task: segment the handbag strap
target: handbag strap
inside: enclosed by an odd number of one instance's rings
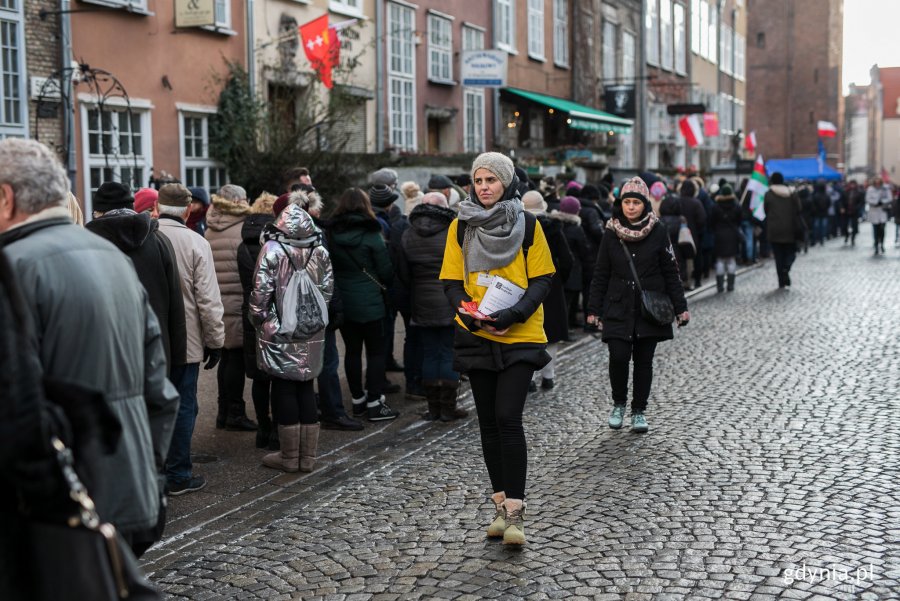
[[[618,240],[622,247],[629,264],[631,270],[634,277],[634,280],[639,292],[643,295],[643,290],[634,264],[631,255],[626,246],[623,240],[620,237]]]
[[[387,291],[387,286],[381,283],[379,279],[368,272],[366,268],[359,263],[353,255],[349,251],[345,251],[345,253],[350,259],[364,275],[374,283],[383,291]]]
[[[93,530],[99,530],[101,523],[93,501],[84,485],[75,470],[72,452],[57,436],[52,436],[51,445],[54,451],[68,489],[69,497],[78,505],[80,522],[87,528]]]

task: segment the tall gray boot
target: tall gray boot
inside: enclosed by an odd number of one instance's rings
[[[320,429],[320,425],[318,424],[305,424],[300,426],[300,435],[299,448],[300,452],[299,469],[302,472],[312,472],[315,466],[317,455],[317,447]]]

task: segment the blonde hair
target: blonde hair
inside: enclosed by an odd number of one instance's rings
[[[84,217],[83,212],[77,199],[71,191],[68,191],[66,205],[69,211],[70,216],[75,224],[84,227]]]

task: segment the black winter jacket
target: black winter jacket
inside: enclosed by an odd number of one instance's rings
[[[546,215],[539,215],[537,218],[544,232],[549,247],[556,271],[551,282],[550,290],[543,302],[544,310],[544,330],[550,344],[568,339],[568,313],[564,290],[564,286],[573,268],[574,258],[563,232],[563,222]]]
[[[139,279],[147,292],[150,304],[159,322],[169,372],[173,365],[184,365],[186,361],[186,339],[185,312],[178,268],[170,241],[158,231],[158,222],[145,213],[107,215],[88,222],[85,228],[112,243],[131,259]]]
[[[710,216],[710,222],[715,238],[714,254],[717,258],[736,257],[739,251],[740,227],[742,210],[734,198],[727,200],[717,200]]]
[[[396,257],[397,263],[398,287],[404,291],[400,294],[409,299],[412,325],[427,327],[452,326],[456,312],[447,300],[439,276],[442,266],[448,228],[456,217],[456,213],[450,209],[427,204],[416,206],[409,215],[409,227],[403,233]]]
[[[603,325],[602,340],[618,339],[632,341],[636,338],[665,340],[673,338],[672,325],[658,326],[641,317],[640,298],[627,258],[617,235],[609,230],[601,243],[591,287],[588,309],[589,313],[600,317]],[[658,223],[643,240],[625,243],[632,256],[643,289],[667,293],[672,301],[676,316],[688,310],[679,274],[675,254],[664,227]]]
[[[260,240],[261,233],[267,224],[274,222],[275,218],[271,213],[252,213],[244,222],[241,233],[242,241],[238,248],[237,258],[239,275],[243,292],[243,300],[242,305],[244,366],[247,377],[255,379],[269,380],[269,375],[258,369],[256,360],[257,338],[256,330],[250,322],[248,317],[249,311],[249,296],[253,288],[256,262],[261,249]]]
[[[563,222],[563,233],[574,259],[571,271],[564,284],[564,290],[579,291],[583,290],[584,269],[594,263],[596,258],[596,252],[592,253],[591,249],[581,225],[580,216],[557,212],[553,212],[551,216]]]
[[[596,257],[596,252],[604,235],[605,228],[602,213],[598,205],[592,201],[583,199],[579,199],[582,207],[579,213],[582,227],[591,250],[591,268]],[[583,275],[590,276],[589,272]]]

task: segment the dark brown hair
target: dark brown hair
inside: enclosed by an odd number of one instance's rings
[[[352,213],[360,213],[376,220],[368,195],[364,190],[354,187],[346,189],[337,200],[336,206],[332,216],[336,217],[343,214]]]

